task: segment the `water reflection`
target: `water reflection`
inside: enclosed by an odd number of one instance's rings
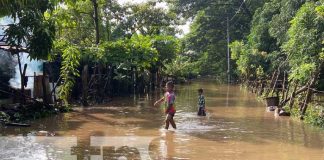
[[[97,147],[100,154],[98,155],[93,155],[92,154],[91,159],[123,159],[150,159],[149,152],[149,148],[150,142],[156,137],[149,137],[129,136],[126,136],[122,137],[91,137],[91,142],[90,146],[95,146]]]
[[[160,154],[159,159],[171,159],[175,155],[174,140],[174,136],[175,132],[173,131],[165,131],[163,130],[161,134],[160,145]]]
[[[268,159],[301,159],[324,160],[324,135],[323,130],[311,127],[285,117],[274,118],[273,112],[266,112],[263,104],[255,99],[254,95],[243,91],[238,86],[224,85],[219,85],[209,82],[196,82],[189,85],[176,86],[177,106],[177,112],[174,119],[178,125],[178,129],[174,131],[162,131],[164,116],[160,109],[153,106],[154,101],[160,97],[163,92],[156,92],[149,95],[138,95],[134,97],[115,98],[108,106],[99,106],[77,109],[73,112],[59,115],[35,121],[30,128],[0,127],[1,134],[4,138],[0,140],[0,159],[15,159],[20,156],[36,159],[70,159],[74,157],[81,160],[86,159],[208,159],[247,159],[251,160]],[[197,88],[203,88],[206,99],[207,117],[196,117],[197,105]],[[55,137],[47,137],[42,141],[36,140],[34,133],[41,130],[55,132]],[[71,142],[71,145],[64,146],[64,142]],[[52,138],[59,138],[54,141],[48,139]],[[7,139],[9,135],[16,138]]]
[[[76,155],[74,157],[70,151],[71,147],[76,146],[76,137],[47,137],[27,136],[23,137],[23,136],[9,136],[5,137],[0,137],[0,158],[3,159],[40,159],[76,159]]]
[[[229,86],[231,85],[227,84],[227,88],[226,97],[226,107],[228,107],[229,103]]]

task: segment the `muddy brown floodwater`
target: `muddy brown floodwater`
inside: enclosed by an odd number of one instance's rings
[[[312,127],[285,117],[274,117],[272,112],[267,112],[263,103],[257,101],[255,96],[245,91],[238,86],[218,85],[212,82],[193,82],[189,85],[176,85],[176,104],[177,112],[174,118],[179,129],[166,131],[163,127],[164,115],[160,108],[154,108],[153,103],[162,95],[159,91],[149,95],[137,95],[133,97],[117,98],[107,105],[84,108],[77,108],[72,112],[58,115],[34,121],[30,128],[0,127],[0,159],[76,159],[80,160],[87,159],[97,160],[104,159],[114,159],[118,160],[129,159],[182,159],[205,160],[272,160],[276,159],[289,160],[324,160],[324,130]],[[197,103],[197,91],[200,87],[204,88],[206,100],[207,117],[196,117]],[[49,136],[38,136],[41,131],[47,131]]]

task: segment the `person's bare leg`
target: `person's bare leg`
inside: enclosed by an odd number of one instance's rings
[[[169,125],[170,121],[168,120],[166,120],[165,123],[165,129],[168,129],[169,127]]]
[[[168,129],[169,128],[170,120],[170,116],[168,114],[165,120],[165,129]]]
[[[173,117],[170,121],[171,124],[174,129],[176,129],[176,125],[173,119]]]

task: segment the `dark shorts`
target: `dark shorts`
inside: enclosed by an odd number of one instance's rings
[[[204,108],[200,107],[199,108],[197,115],[200,116],[206,116],[206,113]]]

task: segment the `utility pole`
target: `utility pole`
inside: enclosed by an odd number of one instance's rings
[[[227,15],[227,71],[228,79],[228,83],[230,83],[230,50],[229,45],[230,41],[229,32],[229,19]]]

